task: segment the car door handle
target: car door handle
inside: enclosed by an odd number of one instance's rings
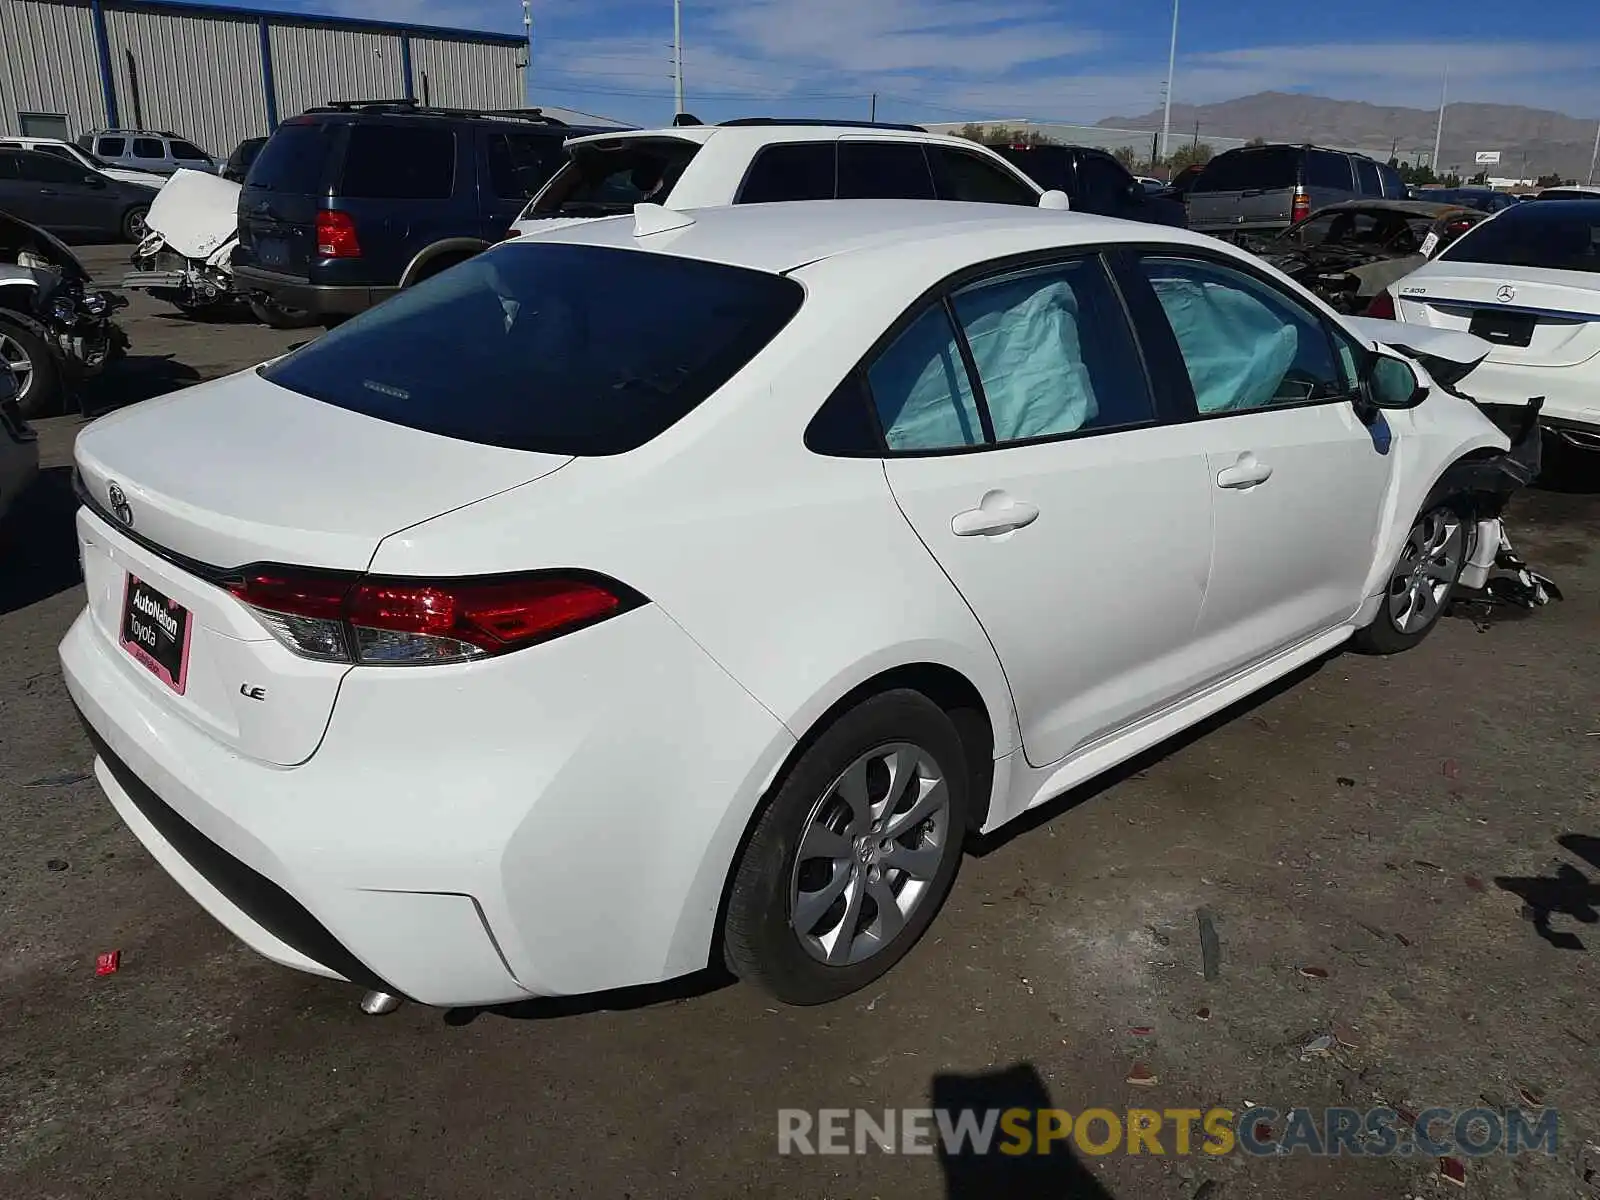
[[[57,190],[50,188],[40,188],[37,194],[48,196],[55,196],[60,194]]]
[[[1038,507],[1023,501],[1013,500],[1001,492],[989,492],[982,500],[979,507],[959,513],[952,518],[951,529],[956,536],[988,536],[1006,533],[1025,527],[1035,521],[1039,515]]]
[[[1229,489],[1249,489],[1267,481],[1273,475],[1273,468],[1269,465],[1259,462],[1251,451],[1240,455],[1235,465],[1219,472],[1217,478],[1218,487]]]

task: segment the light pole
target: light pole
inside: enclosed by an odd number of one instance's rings
[[[531,8],[531,0],[522,0],[523,21],[525,33],[525,45],[524,104],[532,108],[533,87],[532,82],[533,50]]]
[[[1446,63],[1441,92],[1441,99],[1436,130],[1436,137],[1433,154],[1432,169],[1437,173],[1442,141],[1442,129],[1447,103],[1449,67]]]
[[[1588,184],[1593,185],[1595,181],[1597,162],[1600,162],[1600,128],[1597,128],[1596,140],[1594,150],[1592,154],[1590,168],[1588,178]]]
[[[674,40],[675,114],[683,114],[685,105],[682,56],[681,0],[674,0]]]
[[[1170,156],[1170,133],[1172,98],[1179,11],[1179,0],[1173,0],[1171,35],[1169,51],[1169,67],[1167,81],[1161,147],[1161,155],[1164,159]]]

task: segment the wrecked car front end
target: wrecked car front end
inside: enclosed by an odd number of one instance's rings
[[[114,292],[96,288],[84,266],[66,246],[44,230],[0,212],[0,355],[18,381],[17,407],[28,418],[58,413],[79,385],[127,347],[127,339],[113,318],[128,301]]]

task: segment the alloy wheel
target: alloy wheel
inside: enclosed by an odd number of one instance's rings
[[[791,875],[789,902],[790,927],[810,956],[831,966],[849,966],[873,957],[892,944],[926,897],[952,837],[949,786],[930,753],[910,743],[891,743],[861,754],[817,800],[807,818]]]
[[[1390,581],[1388,589],[1388,611],[1395,627],[1401,634],[1412,634],[1426,628],[1436,620],[1446,596],[1460,573],[1466,544],[1465,527],[1459,515],[1448,508],[1438,508],[1424,515],[1412,528]]]
[[[0,357],[11,370],[16,379],[18,389],[16,400],[26,408],[25,401],[33,384],[34,366],[26,347],[0,329]]]

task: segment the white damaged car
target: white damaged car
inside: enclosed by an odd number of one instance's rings
[[[508,242],[417,285],[280,360],[97,420],[75,446],[87,605],[60,646],[67,687],[95,743],[97,779],[136,837],[202,907],[270,960],[370,988],[374,1011],[400,995],[433,1005],[485,1004],[658,982],[721,962],[786,1003],[825,1003],[871,983],[901,959],[936,918],[972,833],[994,830],[1339,646],[1401,652],[1429,635],[1455,588],[1488,572],[1505,498],[1537,468],[1538,432],[1524,419],[1516,445],[1456,388],[1489,347],[1470,335],[1345,318],[1243,251],[1186,231],[1016,206],[906,201],[822,201],[673,211],[656,206]]]

